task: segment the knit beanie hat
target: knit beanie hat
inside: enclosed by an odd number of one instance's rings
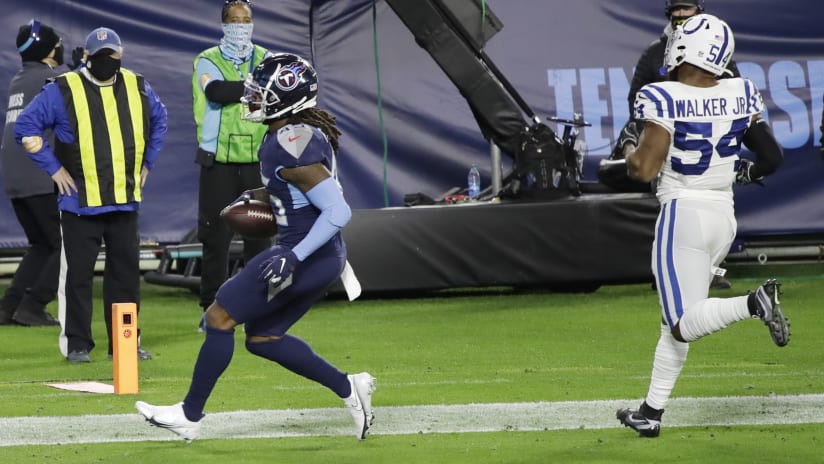
[[[27,24],[20,27],[17,36],[16,45],[23,61],[40,61],[48,56],[51,51],[55,48],[60,39],[54,29],[36,20],[33,20]]]

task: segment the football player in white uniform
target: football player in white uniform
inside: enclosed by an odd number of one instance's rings
[[[647,437],[659,436],[661,416],[687,356],[689,343],[744,319],[757,318],[767,325],[774,344],[784,346],[790,341],[789,325],[779,306],[780,283],[773,279],[767,280],[752,294],[731,298],[708,298],[708,289],[714,267],[720,264],[735,237],[737,225],[734,213],[732,184],[756,182],[775,171],[783,159],[783,153],[767,124],[760,116],[764,104],[753,82],[743,78],[718,79],[725,71],[734,51],[734,37],[728,25],[714,15],[701,14],[691,18],[673,32],[665,57],[665,66],[673,80],[644,86],[638,93],[634,107],[636,119],[645,121],[645,128],[636,148],[625,158],[630,177],[647,182],[657,179],[657,194],[661,207],[657,221],[652,254],[652,269],[656,281],[662,313],[661,333],[655,352],[650,384],[646,399],[638,410],[621,409],[616,413],[620,422]],[[757,160],[752,161],[739,157],[742,143],[756,154]]]

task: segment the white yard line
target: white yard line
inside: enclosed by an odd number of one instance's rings
[[[373,435],[515,431],[526,431],[619,428],[614,412],[621,407],[638,407],[640,399],[588,401],[411,406],[389,407],[374,406],[376,418],[372,431]],[[824,393],[794,396],[681,398],[671,400],[664,418],[663,427],[725,425],[754,425],[824,423]],[[132,414],[44,417],[20,417],[0,418],[0,446],[35,445],[170,440],[179,438],[167,431],[151,427],[136,412]],[[208,414],[203,420],[201,439],[232,438],[265,438],[355,435],[348,411],[342,408],[240,411]]]

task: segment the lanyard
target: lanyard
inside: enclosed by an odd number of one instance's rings
[[[253,71],[255,66],[254,61],[254,48],[253,51],[250,57],[248,74],[252,74]],[[240,69],[240,65],[232,60],[233,65],[236,70],[237,71],[241,81],[245,79],[245,77]]]

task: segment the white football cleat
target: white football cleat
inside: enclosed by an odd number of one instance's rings
[[[344,402],[349,409],[355,422],[356,430],[356,437],[360,440],[364,440],[374,419],[371,402],[372,398],[372,394],[376,388],[376,379],[368,373],[364,372],[363,373],[348,375],[349,380],[352,392],[349,398],[344,399]]]
[[[142,401],[136,401],[135,406],[139,412],[151,425],[169,430],[180,436],[189,443],[199,437],[200,422],[193,422],[188,420],[185,415],[182,408],[182,402],[169,406],[155,406]]]

